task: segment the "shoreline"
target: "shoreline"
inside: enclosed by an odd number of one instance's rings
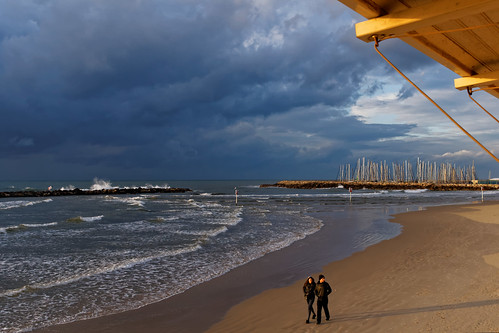
[[[290,246],[267,255],[165,300],[138,309],[103,317],[42,328],[33,332],[170,332],[255,332],[295,331],[304,333],[316,328],[319,332],[328,330],[375,332],[395,327],[395,331],[426,331],[428,327],[441,331],[449,331],[449,322],[441,318],[447,316],[460,325],[456,328],[465,327],[462,319],[469,311],[478,312],[475,327],[499,330],[499,320],[493,316],[499,309],[499,248],[499,225],[475,222],[466,217],[456,215],[453,211],[467,212],[491,206],[499,218],[499,202],[432,207],[425,210],[399,214],[389,220],[403,225],[403,232],[394,238],[380,242],[352,255],[341,253],[333,255],[334,247],[341,248],[342,239],[334,238],[327,222],[320,231],[294,243]],[[323,271],[332,287],[338,290],[329,303],[334,320],[318,326],[304,323],[306,308],[300,291],[304,278],[314,272],[313,277]],[[486,285],[478,290],[473,278],[474,271],[479,273]],[[490,262],[497,262],[497,268],[476,257],[477,246],[481,256],[486,251]],[[460,250],[462,243],[476,255],[471,260]],[[438,260],[453,258],[451,266],[442,265]],[[453,288],[440,295],[439,291],[450,287],[460,289],[461,295]],[[421,285],[421,279],[430,284],[427,288]],[[352,222],[345,213],[344,224]],[[478,246],[484,241],[492,246]],[[443,242],[444,249],[434,249]],[[464,270],[460,265],[461,260],[465,261]]]
[[[407,182],[380,182],[358,181],[319,180],[285,180],[272,184],[261,184],[260,187],[275,187],[299,189],[309,189],[332,188],[344,187],[347,191],[349,187],[353,190],[369,189],[378,190],[415,190],[424,189],[434,191],[470,191],[493,190],[499,190],[499,184],[445,184],[429,183]]]
[[[236,268],[223,275],[195,286],[181,293],[156,303],[150,304],[140,308],[106,316],[50,326],[32,330],[32,332],[119,332],[136,332],[140,331],[155,332],[184,332],[189,333],[204,332],[211,326],[222,320],[225,314],[234,306],[266,290],[287,286],[317,270],[326,264],[350,256],[348,245],[349,240],[336,234],[329,212],[317,212],[310,215],[322,220],[324,224],[320,231],[295,242],[289,246],[266,255]],[[371,211],[364,211],[351,215],[347,208],[342,212],[336,212],[334,223],[339,223],[345,228],[354,223],[358,223],[359,216],[364,220],[374,219],[387,215],[380,210],[374,217]],[[332,240],[334,246],[331,252],[321,252],[322,245]],[[312,259],[309,251],[316,253]]]
[[[429,331],[446,332],[499,332],[499,246],[499,202],[491,202],[483,204],[476,204],[430,207],[423,211],[416,211],[396,215],[391,221],[403,225],[404,230],[398,237],[378,243],[345,259],[327,264],[320,272],[326,274],[326,279],[336,291],[330,298],[329,307],[333,320],[324,322],[319,326],[315,325],[315,320],[311,320],[311,324],[305,324],[306,314],[306,305],[300,292],[303,281],[297,281],[289,286],[266,291],[232,308],[222,320],[210,328],[207,332],[274,332],[278,331],[295,332],[328,332],[332,330],[340,332],[425,332]],[[312,276],[317,277],[318,271]]]

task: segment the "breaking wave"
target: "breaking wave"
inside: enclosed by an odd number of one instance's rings
[[[66,222],[77,223],[88,222],[92,222],[101,220],[104,216],[105,215],[98,215],[100,216],[86,217],[78,216],[67,219]]]
[[[0,210],[4,210],[22,207],[26,207],[42,203],[45,203],[52,202],[52,199],[46,199],[42,200],[34,200],[26,201],[28,200],[8,201],[0,202]]]

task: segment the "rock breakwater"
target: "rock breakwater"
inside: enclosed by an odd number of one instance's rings
[[[94,190],[83,190],[76,188],[77,189],[66,190],[24,191],[0,192],[0,198],[11,197],[40,197],[63,196],[86,195],[111,195],[134,194],[144,194],[167,193],[181,193],[190,192],[191,190],[187,188],[143,188],[139,187],[137,188],[117,188]]]
[[[471,191],[490,190],[499,190],[499,184],[440,184],[430,183],[380,182],[361,182],[355,181],[351,182],[345,181],[323,181],[319,180],[297,181],[292,181],[287,180],[283,181],[280,181],[274,184],[263,184],[259,187],[277,187],[303,189],[333,188],[342,187],[346,189],[352,188],[352,190],[364,189],[385,190],[398,190],[425,189],[433,191],[460,191],[467,190]]]

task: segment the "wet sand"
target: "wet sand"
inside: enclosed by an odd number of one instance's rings
[[[343,332],[424,332],[428,331],[479,332],[499,331],[499,202],[461,206],[432,207],[426,211],[414,212],[397,215],[394,222],[404,225],[401,236],[380,243],[342,260],[347,254],[341,252],[346,240],[336,236],[327,222],[322,230],[282,250],[272,253],[219,277],[166,300],[139,309],[105,317],[49,327],[37,332],[205,332],[324,332],[333,330]],[[305,324],[306,306],[301,290],[304,279],[311,273],[316,277],[321,272],[325,273],[327,279],[336,291],[330,298],[330,308],[334,319],[319,325]],[[354,223],[346,213],[340,223]]]

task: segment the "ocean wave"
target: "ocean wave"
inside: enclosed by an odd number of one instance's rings
[[[25,292],[31,292],[42,289],[47,289],[58,286],[65,285],[98,275],[105,274],[124,269],[130,268],[137,265],[146,263],[153,260],[171,256],[175,256],[197,251],[203,247],[198,243],[197,243],[190,246],[175,250],[169,250],[161,251],[155,254],[148,256],[129,259],[116,263],[111,263],[98,268],[91,269],[71,276],[61,277],[55,280],[42,283],[29,284],[21,287],[0,292],[0,297],[14,297]]]
[[[30,229],[31,228],[40,228],[58,225],[58,222],[50,222],[52,223],[34,224],[21,224],[14,226],[10,226],[2,228],[0,228],[0,233],[16,232]]]
[[[34,290],[28,286],[23,286],[23,287],[15,289],[8,290],[3,292],[0,292],[0,297],[12,297],[20,294],[24,292],[29,292]]]
[[[27,229],[24,224],[18,224],[20,225],[6,227],[0,228],[0,233],[7,234],[5,233],[16,232],[21,231]]]
[[[237,211],[233,215],[223,221],[222,224],[230,226],[234,226],[242,222],[243,218],[241,217],[242,213],[242,209],[241,209]]]
[[[403,191],[406,193],[415,194],[423,193],[428,191],[428,189],[408,189]]]
[[[90,222],[97,221],[101,220],[104,216],[105,215],[98,215],[100,216],[86,217],[82,217],[82,220],[85,222]]]
[[[137,197],[122,197],[110,196],[106,196],[105,199],[107,201],[114,201],[124,203],[129,205],[132,206],[144,207],[145,203],[144,201],[144,197],[139,196]]]
[[[199,208],[206,209],[204,208],[210,209],[219,207],[223,207],[220,203],[211,201],[197,201],[193,199],[188,199],[187,202],[189,205],[194,207]],[[210,195],[212,194],[208,194],[206,195]]]
[[[40,228],[45,227],[58,225],[58,222],[51,222],[51,223],[33,224],[23,224],[25,227],[30,228]]]
[[[161,223],[166,222],[166,218],[158,216],[158,217],[151,219],[147,220],[150,222],[155,223]]]
[[[181,234],[191,235],[200,236],[214,237],[222,233],[226,232],[228,229],[225,225],[221,227],[213,230],[207,230],[203,231],[199,230],[189,230],[191,231],[184,230],[180,230],[176,231],[176,233]]]
[[[240,207],[231,211],[204,211],[188,215],[184,214],[185,216],[189,216],[191,218],[197,216],[198,218],[197,223],[213,225],[217,225],[234,226],[238,224],[243,220],[242,215],[243,209]]]
[[[178,216],[172,216],[166,217],[158,216],[155,218],[150,219],[147,221],[154,223],[161,223],[175,221],[179,220],[181,218]]]
[[[493,194],[498,194],[499,192],[499,190],[484,190],[483,193],[486,194],[490,195]]]
[[[24,200],[12,201],[4,201],[0,202],[0,210],[4,210],[22,207],[26,207],[42,203],[45,203],[52,202],[52,199],[45,199],[43,200],[32,200],[28,201]]]
[[[97,221],[101,220],[104,216],[105,215],[101,215],[97,216],[87,217],[78,216],[70,218],[67,219],[66,222],[74,223],[91,222]]]

